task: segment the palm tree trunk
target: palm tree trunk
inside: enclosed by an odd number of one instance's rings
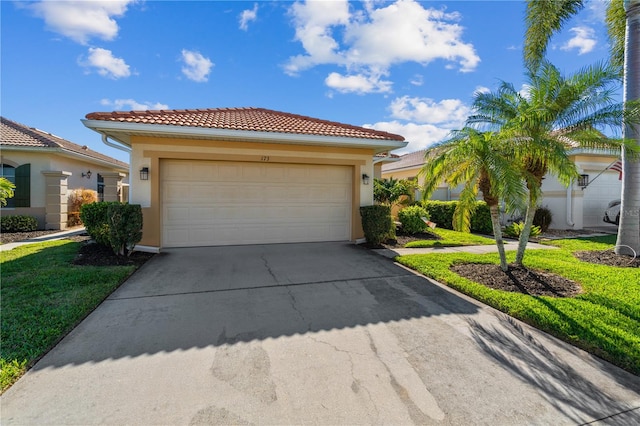
[[[502,235],[500,220],[500,214],[498,205],[489,205],[493,231],[499,255],[500,259],[500,267],[502,271],[506,272],[508,269],[508,265],[506,259],[506,255],[504,247],[504,241]]]
[[[529,199],[529,203],[526,211],[524,227],[519,237],[519,241],[515,263],[522,266],[525,252],[529,237],[530,237],[531,228],[535,214],[535,212],[537,205],[537,201],[534,196],[533,197],[530,192]]]
[[[623,173],[620,218],[617,240],[615,250],[616,254],[624,254],[634,256],[640,254],[640,160],[628,158],[623,151],[622,157]],[[624,102],[640,99],[640,0],[630,0],[625,3],[627,17],[626,22],[624,76]],[[623,138],[635,139],[640,146],[640,125],[634,125],[626,124],[623,130]]]

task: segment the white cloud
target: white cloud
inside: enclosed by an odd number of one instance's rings
[[[291,76],[320,64],[331,64],[345,67],[349,74],[386,74],[393,65],[408,62],[415,62],[426,65],[435,60],[440,59],[447,61],[449,67],[457,68],[462,72],[474,71],[480,60],[472,44],[461,41],[463,29],[458,23],[460,16],[456,13],[446,13],[442,10],[426,9],[415,0],[397,0],[394,4],[383,3],[378,9],[375,2],[366,2],[363,10],[351,13],[347,0],[326,2],[319,1],[297,2],[290,9],[296,30],[296,39],[302,43],[305,53],[289,58],[284,70]],[[342,35],[342,39],[336,39],[337,35]]]
[[[242,11],[239,18],[239,28],[242,30],[247,31],[249,22],[254,22],[257,18],[258,4],[254,3],[254,8]]]
[[[390,109],[394,118],[410,121],[416,121],[421,123],[438,124],[448,129],[457,128],[461,128],[472,110],[459,99],[445,99],[437,102],[432,99],[404,96],[391,101]]]
[[[122,58],[114,57],[111,51],[103,48],[88,48],[89,53],[87,59],[79,62],[81,66],[95,68],[100,75],[114,79],[130,77],[131,73],[130,68]]]
[[[569,29],[575,35],[563,45],[559,49],[567,51],[574,49],[578,49],[578,54],[580,55],[588,53],[592,51],[597,43],[597,39],[595,37],[595,31],[589,27],[582,26],[580,27],[576,27]]]
[[[417,74],[413,76],[413,77],[410,81],[411,84],[417,86],[421,86],[424,84],[424,80],[423,75]]]
[[[490,93],[491,91],[490,89],[484,86],[477,86],[474,91],[474,95],[476,93]]]
[[[325,80],[325,84],[329,87],[336,90],[341,93],[355,93],[359,94],[372,93],[382,93],[391,91],[391,81],[381,80],[382,75],[366,75],[362,74],[350,75],[345,76],[335,72],[331,72]]]
[[[39,17],[43,18],[48,28],[81,44],[87,44],[90,37],[97,37],[104,40],[112,40],[117,36],[119,28],[117,22],[112,18],[124,16],[128,6],[136,0],[110,0],[98,1],[93,1],[41,1],[28,6]]]
[[[363,127],[369,128],[401,135],[405,137],[405,140],[409,142],[407,146],[401,149],[392,151],[399,155],[424,149],[448,137],[450,129],[439,127],[432,124],[402,123],[396,120],[387,122],[379,122],[372,124],[364,124]]]
[[[108,99],[103,99],[100,101],[101,105],[108,106],[113,109],[118,111],[131,110],[165,110],[170,109],[168,105],[160,103],[152,103],[146,101],[142,103],[138,102],[133,99],[116,99],[112,100]]]
[[[214,65],[212,61],[205,57],[199,52],[182,49],[182,60],[185,64],[182,68],[183,74],[189,79],[196,82],[206,82],[211,69]]]

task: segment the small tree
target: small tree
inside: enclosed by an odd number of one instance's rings
[[[135,245],[142,239],[142,231],[143,217],[140,205],[113,203],[107,207],[107,213],[109,228],[109,239],[111,247],[116,254],[122,256],[131,254]]]
[[[386,205],[391,207],[401,201],[402,197],[408,197],[410,201],[413,199],[415,190],[417,187],[417,182],[414,180],[401,180],[390,178],[376,179],[374,181],[374,201],[379,204]]]
[[[72,226],[81,225],[82,223],[80,216],[80,211],[83,205],[93,203],[97,201],[97,191],[82,188],[80,189],[76,189],[71,191],[68,198],[68,220],[67,225]]]

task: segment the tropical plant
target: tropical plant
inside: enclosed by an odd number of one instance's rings
[[[453,188],[461,184],[463,188],[453,216],[453,228],[458,231],[469,232],[472,213],[477,206],[476,198],[480,190],[484,200],[489,207],[493,231],[500,258],[500,265],[503,272],[508,270],[500,222],[500,198],[516,202],[525,196],[519,168],[514,167],[512,146],[504,141],[497,139],[493,133],[484,133],[467,127],[461,130],[453,132],[451,138],[434,146],[425,153],[425,164],[420,172],[424,177],[424,199],[428,197],[443,181]]]
[[[6,206],[8,198],[13,198],[14,194],[15,185],[6,178],[0,177],[0,206]]]
[[[623,105],[613,98],[618,81],[619,69],[608,64],[595,64],[566,77],[553,65],[545,61],[533,72],[529,72],[526,94],[516,89],[512,84],[502,82],[496,92],[476,93],[473,105],[476,113],[468,118],[469,124],[499,132],[500,138],[509,140],[514,151],[512,159],[519,161],[528,192],[525,219],[525,227],[520,237],[515,264],[522,264],[531,227],[541,194],[542,179],[548,173],[555,175],[562,183],[569,185],[578,175],[575,165],[569,158],[568,150],[579,147],[603,150],[610,153],[619,153],[624,144],[623,140],[603,138],[597,128],[607,126],[619,131],[623,116]]]
[[[374,181],[374,201],[383,205],[392,206],[399,203],[403,197],[407,197],[408,200],[412,200],[417,184],[414,180],[402,180],[391,178],[376,179]]]
[[[634,109],[631,102],[640,100],[640,24],[640,0],[611,0],[608,5],[606,19],[610,41],[611,63],[623,66],[624,76],[623,100],[630,110]],[[525,63],[530,70],[534,70],[542,63],[547,46],[552,35],[560,30],[565,22],[583,8],[585,0],[565,0],[561,1],[529,0],[526,15],[527,29],[524,47]],[[621,216],[615,253],[631,255],[640,251],[640,188],[640,159],[629,157],[624,151],[622,155],[623,175],[621,202],[621,211],[628,213]],[[635,144],[640,146],[640,126],[636,123],[626,122],[623,129],[623,137],[635,139]]]
[[[524,229],[524,222],[515,222],[505,228],[504,233],[506,235],[517,238],[521,235]],[[534,237],[538,236],[543,232],[539,226],[531,225],[529,232],[530,236]]]

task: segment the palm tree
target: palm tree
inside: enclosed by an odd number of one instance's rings
[[[528,93],[521,93],[508,83],[502,82],[497,92],[476,94],[473,105],[476,112],[466,121],[470,125],[484,126],[488,130],[499,132],[501,138],[509,140],[513,145],[515,153],[514,157],[521,165],[528,193],[524,229],[520,236],[516,264],[522,264],[534,216],[541,194],[542,179],[548,172],[554,175],[567,186],[578,175],[575,165],[569,158],[568,151],[575,147],[593,148],[619,152],[623,142],[604,138],[596,129],[601,126],[620,127],[623,114],[623,104],[616,102],[613,98],[620,70],[612,65],[598,64],[588,67],[568,77],[563,76],[557,68],[548,62],[542,62],[536,70],[528,74]]]
[[[519,171],[513,167],[513,154],[508,145],[497,140],[492,133],[483,133],[471,128],[467,127],[453,133],[451,138],[434,146],[425,153],[425,164],[420,172],[424,177],[424,197],[427,198],[444,180],[451,188],[463,184],[459,202],[454,213],[454,229],[469,232],[471,215],[476,205],[476,197],[479,190],[490,210],[493,230],[500,259],[500,266],[503,271],[508,270],[500,221],[500,199],[518,200],[524,196],[524,190]]]
[[[640,0],[611,0],[607,9],[606,21],[611,42],[611,63],[624,65],[624,99],[627,104],[640,99],[639,83],[640,79]],[[584,0],[561,0],[557,1],[539,0],[529,0],[526,15],[527,28],[524,51],[525,63],[530,70],[534,70],[542,61],[549,41],[552,35],[560,30],[565,22],[583,8]],[[616,253],[632,255],[640,251],[640,160],[630,158],[623,152],[622,156],[623,172],[621,203],[621,217],[616,245]],[[635,145],[640,146],[640,130],[637,125],[625,123],[622,137],[635,139]]]

